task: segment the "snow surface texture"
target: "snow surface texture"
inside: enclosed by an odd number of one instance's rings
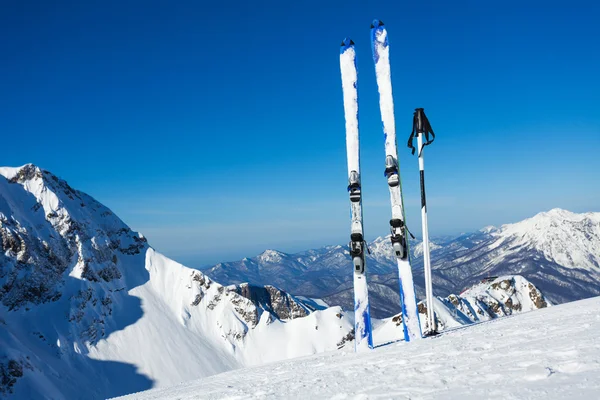
[[[441,399],[596,399],[600,390],[600,345],[596,334],[600,329],[600,298],[593,298],[507,318],[451,330],[440,336],[408,344],[403,342],[380,347],[369,353],[334,352],[226,373],[173,387],[135,394],[125,398],[143,400],[176,398],[181,400],[263,398],[271,399],[308,398],[346,399],[351,398]]]
[[[540,213],[532,218],[513,224],[503,225],[500,230],[491,234],[499,239],[496,244],[501,245],[503,241],[511,241],[511,246],[518,246],[533,247],[542,253],[546,259],[551,260],[567,268],[580,268],[595,272],[600,272],[600,227],[600,213],[588,213],[578,214],[559,209],[554,209],[547,212]]]
[[[258,287],[245,284],[222,286],[200,272],[180,265],[152,249],[141,235],[132,231],[108,209],[89,196],[73,189],[63,180],[31,164],[20,168],[0,168],[0,234],[2,249],[0,256],[0,396],[12,393],[15,398],[89,399],[109,397],[176,383],[246,366],[333,350],[352,342],[353,319],[345,316],[339,307],[326,308],[316,302],[305,302],[271,286]]]

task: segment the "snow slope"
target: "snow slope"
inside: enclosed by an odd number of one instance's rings
[[[259,287],[246,284],[226,286],[218,284],[202,273],[170,260],[150,247],[143,236],[133,231],[107,208],[89,196],[70,187],[67,183],[48,172],[30,164],[19,168],[0,168],[0,391],[0,395],[11,394],[16,398],[89,399],[110,397],[206,376],[236,368],[337,349],[352,339],[353,320],[345,316],[339,307],[326,308],[313,301],[303,301],[272,286]]]
[[[503,241],[511,241],[511,246],[516,247],[533,248],[540,252],[546,259],[568,268],[578,268],[596,272],[600,272],[600,249],[598,245],[600,241],[600,213],[589,213],[577,214],[563,209],[553,209],[547,212],[540,213],[533,217],[517,223],[502,226],[500,230],[493,234],[499,239],[494,245],[500,246]]]
[[[340,351],[280,362],[259,367],[233,371],[172,387],[127,396],[125,399],[153,400],[158,399],[231,399],[254,398],[279,399],[323,398],[338,399],[354,398],[469,399],[595,399],[600,391],[600,344],[597,339],[597,333],[600,329],[600,297],[589,299],[452,330],[438,337],[411,343],[398,343],[380,347],[369,353],[357,354]]]

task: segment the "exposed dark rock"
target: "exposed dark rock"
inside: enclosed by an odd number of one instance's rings
[[[235,292],[248,299],[258,308],[262,308],[270,312],[279,319],[286,319],[302,317],[308,315],[308,311],[304,305],[298,302],[291,296],[282,290],[269,285],[263,287],[246,284],[242,284],[235,287]]]
[[[98,276],[104,280],[105,282],[109,282],[116,279],[120,279],[122,276],[120,271],[113,265],[108,265],[100,270],[99,272],[98,270]]]
[[[348,342],[352,342],[354,340],[355,336],[355,330],[353,329],[336,344],[338,348],[339,349],[343,348]]]
[[[528,288],[529,286],[529,295],[532,301],[533,301],[537,308],[544,308],[548,306],[548,305],[544,297],[538,289],[533,286],[533,284],[529,283]]]
[[[22,183],[35,178],[43,178],[42,172],[39,168],[32,164],[29,164],[22,167],[14,177],[9,180],[9,182],[14,183]]]
[[[13,393],[13,387],[17,380],[19,378],[23,376],[23,366],[19,361],[12,359],[7,360],[0,360],[0,394],[9,394]]]

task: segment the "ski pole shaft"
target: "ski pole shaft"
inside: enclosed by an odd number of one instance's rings
[[[425,131],[424,126],[424,114],[422,109],[417,109],[417,127],[416,131],[417,139],[417,146],[420,175],[421,207],[422,224],[423,246],[424,268],[425,287],[426,291],[427,315],[428,326],[430,332],[436,332],[437,329],[435,320],[432,289],[432,281],[430,255],[428,231],[427,208],[426,202],[424,166],[423,145],[423,136]]]

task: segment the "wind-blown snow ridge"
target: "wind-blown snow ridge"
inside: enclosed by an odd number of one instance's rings
[[[168,388],[139,393],[125,399],[152,400],[175,398],[182,400],[240,398],[286,399],[315,398],[365,398],[474,399],[543,399],[596,398],[600,390],[600,347],[597,343],[597,333],[600,329],[600,297],[585,300],[450,331],[439,337],[408,344],[402,343],[380,347],[370,353],[356,354],[344,352],[329,353],[226,373]]]

